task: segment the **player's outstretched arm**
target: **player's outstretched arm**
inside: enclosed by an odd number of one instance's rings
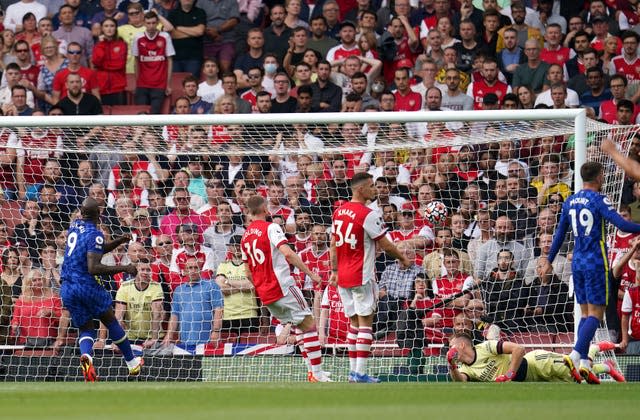
[[[601,149],[611,157],[617,165],[625,171],[626,175],[636,180],[640,180],[640,163],[623,155],[618,149],[615,143],[609,139],[605,139],[601,145]]]
[[[337,286],[338,278],[338,270],[337,253],[336,249],[335,238],[331,234],[330,248],[330,252],[331,274],[328,282],[334,286]]]
[[[396,259],[405,267],[409,267],[414,263],[411,261],[401,252],[398,249],[393,242],[391,242],[386,236],[382,236],[377,242],[386,254]]]
[[[101,260],[103,254],[99,253],[95,253],[89,252],[87,255],[88,272],[92,275],[113,275],[122,272],[126,272],[132,275],[137,275],[137,268],[133,265],[119,265],[109,266],[102,264]]]
[[[633,223],[626,220],[617,212],[608,198],[604,197],[599,203],[599,209],[604,218],[614,225],[619,229],[624,232],[631,233],[640,233],[640,224]]]
[[[130,235],[124,235],[114,239],[111,241],[104,244],[103,249],[104,253],[106,253],[110,252],[115,249],[122,244],[130,242],[132,239]]]

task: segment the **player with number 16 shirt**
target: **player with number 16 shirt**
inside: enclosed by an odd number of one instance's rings
[[[248,200],[247,205],[252,221],[243,235],[241,242],[242,258],[245,263],[247,277],[251,280],[262,303],[267,306],[271,314],[283,324],[291,323],[294,327],[298,346],[308,367],[308,381],[313,382],[331,382],[322,368],[321,347],[315,321],[307,304],[291,273],[290,264],[294,266],[311,278],[317,284],[322,280],[306,266],[298,255],[289,247],[287,238],[279,225],[266,220],[268,215],[267,203],[261,195],[255,195]]]
[[[412,264],[395,246],[386,236],[386,229],[379,212],[374,211],[366,206],[367,202],[375,199],[377,192],[371,175],[367,173],[358,173],[353,176],[351,183],[353,200],[335,210],[333,216],[331,248],[331,259],[332,271],[330,283],[337,284],[345,315],[351,320],[347,339],[350,365],[349,382],[378,382],[377,378],[371,377],[366,373],[366,366],[373,338],[372,331],[372,324],[377,305],[377,288],[375,280],[375,262],[377,245],[390,256],[397,259],[407,268]]]

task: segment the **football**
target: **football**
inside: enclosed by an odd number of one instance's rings
[[[443,202],[439,201],[431,201],[426,207],[425,211],[425,215],[427,219],[431,224],[435,226],[439,226],[444,225],[448,215],[448,211],[446,206]]]

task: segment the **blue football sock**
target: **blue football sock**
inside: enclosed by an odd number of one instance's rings
[[[597,317],[590,316],[584,319],[583,325],[579,327],[578,338],[575,348],[580,354],[582,359],[588,359],[588,353],[589,347],[597,329],[600,323]]]
[[[578,340],[580,336],[580,334],[583,328],[585,320],[588,318],[586,316],[580,318],[578,326],[576,333],[576,341],[574,344],[573,350],[579,353],[578,346]]]
[[[79,345],[81,354],[87,354],[92,356],[93,352],[93,348],[94,342],[97,336],[96,330],[84,330],[80,331],[79,338]]]
[[[134,356],[128,339],[125,332],[117,320],[114,320],[106,326],[109,332],[109,336],[113,343],[117,345],[121,351],[126,361],[130,361],[134,359]]]

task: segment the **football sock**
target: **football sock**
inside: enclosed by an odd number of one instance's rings
[[[125,332],[117,320],[113,319],[106,327],[108,329],[109,335],[113,343],[117,345],[122,353],[125,361],[130,361],[134,359],[134,356],[128,339]]]
[[[93,352],[93,348],[94,342],[97,336],[96,330],[84,330],[80,331],[79,340],[80,354],[86,354],[92,356]]]
[[[588,355],[589,347],[597,329],[600,323],[600,322],[597,318],[593,316],[589,316],[584,320],[583,324],[579,330],[578,335],[578,339],[575,346],[575,350],[576,350],[580,353],[581,359],[585,360],[588,359]]]
[[[347,337],[348,352],[350,371],[355,373],[357,362],[357,352],[356,347],[358,335],[358,329],[350,324]]]
[[[367,364],[373,339],[372,331],[372,327],[359,327],[358,331],[356,347],[357,357],[356,368],[355,372],[360,375],[364,375],[366,372]]]
[[[579,366],[579,364],[581,356],[577,346],[578,346],[578,342],[576,340],[576,342],[573,349],[569,355],[573,362],[577,369]],[[581,317],[578,325],[577,334],[578,339],[580,336],[580,332],[582,331],[586,317]]]
[[[312,326],[312,329],[303,333],[303,338],[304,346],[311,369],[314,374],[321,373],[322,371],[322,357],[321,346],[318,338],[318,334],[316,328]]]
[[[307,353],[304,346],[304,339],[302,330],[298,328],[295,328],[294,331],[296,338],[296,344],[298,347],[301,353],[301,355],[306,366],[308,371],[312,371],[311,365],[308,358]]]

